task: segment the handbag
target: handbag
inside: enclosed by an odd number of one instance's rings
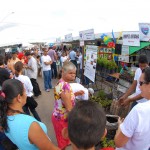
[[[38,104],[33,97],[27,97],[27,106],[28,104],[29,108],[34,109],[38,106]]]

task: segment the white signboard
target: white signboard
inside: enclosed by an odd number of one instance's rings
[[[127,56],[128,54],[129,56],[129,46],[123,45],[122,46],[122,50],[121,55]]]
[[[95,40],[94,29],[90,29],[90,30],[81,31],[79,32],[79,36],[80,40],[85,40],[83,41],[91,40]]]
[[[73,41],[72,33],[70,34],[65,35],[65,41],[68,42]]]
[[[96,67],[97,61],[97,56],[98,46],[94,46],[88,45],[86,47],[86,59],[85,66],[84,75],[90,79],[90,80],[94,82],[95,80]]]
[[[80,41],[80,46],[84,46],[84,41]]]
[[[61,43],[61,38],[56,38],[56,43]]]
[[[120,55],[118,58],[119,61],[129,63],[129,56]]]
[[[138,31],[134,32],[123,32],[122,35],[123,41],[123,45],[134,46],[140,46],[140,36]]]
[[[139,26],[140,38],[141,41],[150,41],[150,23],[139,23]]]

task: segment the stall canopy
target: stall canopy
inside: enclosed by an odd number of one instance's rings
[[[150,45],[150,42],[140,42],[140,46],[136,47],[138,46],[130,46],[129,49],[129,53],[130,55],[137,51],[138,51],[143,48]]]

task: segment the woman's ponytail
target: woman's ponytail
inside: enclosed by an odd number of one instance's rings
[[[0,125],[4,131],[7,131],[8,129],[7,119],[7,115],[8,105],[6,99],[5,101],[4,93],[0,92]]]

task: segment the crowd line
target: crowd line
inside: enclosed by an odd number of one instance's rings
[[[0,56],[0,149],[5,150],[5,149],[34,150],[38,149],[43,150],[53,150],[66,149],[71,144],[72,149],[77,150],[94,150],[101,139],[106,136],[107,132],[106,125],[106,116],[104,111],[98,104],[87,100],[94,94],[94,90],[91,88],[86,88],[78,83],[74,83],[77,73],[77,69],[79,66],[79,74],[82,79],[81,82],[88,85],[89,81],[86,77],[82,78],[83,67],[82,64],[82,51],[79,47],[74,49],[65,47],[61,48],[53,46],[54,47],[43,47],[41,51],[36,48],[18,53],[16,48],[13,48],[11,53],[7,54],[5,56]],[[117,150],[150,150],[150,136],[149,132],[150,128],[150,119],[149,115],[150,111],[150,70],[146,56],[142,55],[139,58],[139,67],[135,73],[135,77],[131,86],[123,96],[119,100],[118,106],[119,105],[127,106],[132,101],[132,109],[124,120],[119,118],[118,123],[118,129],[114,139]],[[38,114],[36,110],[37,104],[35,98],[42,94],[44,92],[50,92],[50,88],[54,90],[54,99],[55,97],[53,113],[51,117],[58,145],[54,145],[47,133],[47,128]],[[43,78],[44,91],[40,89],[37,79],[37,76],[42,76]],[[56,78],[60,78],[59,79],[56,85],[52,85],[52,79]],[[135,90],[135,95],[131,98],[127,97]],[[33,117],[29,115],[31,111]]]

